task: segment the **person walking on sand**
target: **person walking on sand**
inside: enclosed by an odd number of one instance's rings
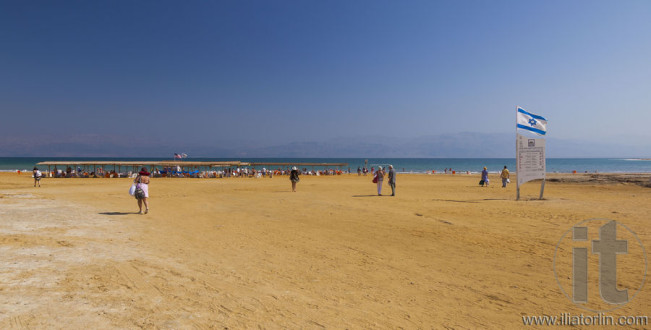
[[[388,182],[392,190],[392,192],[391,196],[395,196],[396,177],[396,173],[394,167],[391,165],[389,165],[388,180]]]
[[[34,187],[36,187],[38,183],[38,187],[40,187],[40,181],[42,177],[42,173],[40,171],[37,167],[34,167],[33,170],[34,183]]]
[[[148,186],[150,182],[150,174],[147,169],[143,167],[136,178],[133,180],[136,185],[136,190],[134,195],[138,202],[139,210],[139,214],[148,214],[149,209],[148,204],[149,193],[148,192]],[[143,213],[142,209],[143,203],[145,207],[144,213]]]
[[[292,183],[292,192],[296,192],[296,187],[297,183],[300,181],[299,174],[299,170],[298,172],[297,167],[294,166],[291,171],[290,174],[290,180]]]
[[[384,172],[382,167],[380,165],[375,173],[374,179],[373,181],[377,183],[378,196],[382,196],[381,193],[383,180],[384,178]]]
[[[489,184],[488,174],[487,167],[484,167],[482,172],[481,175],[481,181],[483,181],[482,187],[483,185],[488,186]]]
[[[509,179],[510,175],[509,170],[508,170],[506,165],[505,164],[504,168],[501,173],[502,185],[503,188],[507,187],[507,183],[511,182],[510,181]]]

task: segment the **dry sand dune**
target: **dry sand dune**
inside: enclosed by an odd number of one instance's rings
[[[1,174],[0,181],[0,328],[279,328],[434,328],[465,329],[488,328],[522,328],[522,315],[589,314],[569,301],[559,288],[552,267],[555,249],[562,235],[576,223],[589,218],[610,218],[627,224],[647,247],[651,247],[651,189],[623,180],[589,180],[589,176],[560,177],[546,185],[546,201],[535,200],[539,186],[531,182],[523,188],[524,201],[515,202],[515,185],[502,189],[497,183],[485,189],[477,186],[478,176],[399,175],[397,198],[375,196],[370,176],[302,177],[297,193],[291,193],[287,177],[268,179],[151,179],[151,214],[137,215],[136,201],[127,194],[130,179],[44,179],[41,188],[33,188],[29,175]],[[642,289],[633,301],[608,315],[646,315],[651,304],[649,289]],[[622,286],[634,290],[641,280],[639,260],[621,265]],[[561,260],[558,267],[567,270],[572,260]]]

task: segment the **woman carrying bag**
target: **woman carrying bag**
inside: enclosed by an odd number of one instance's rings
[[[136,178],[134,179],[135,189],[134,196],[138,201],[139,210],[139,214],[147,214],[149,210],[148,203],[149,194],[148,193],[148,186],[150,182],[150,173],[143,167]],[[142,211],[143,202],[145,207],[145,212]]]
[[[382,166],[379,166],[377,171],[375,171],[375,175],[373,181],[373,183],[377,183],[378,196],[382,196],[381,193],[383,180],[384,178],[384,172]]]

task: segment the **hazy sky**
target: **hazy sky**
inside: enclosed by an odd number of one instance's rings
[[[0,14],[0,137],[48,134],[63,137],[85,134],[216,143],[229,139],[272,141],[299,141],[370,135],[408,137],[470,131],[499,133],[514,131],[516,105],[549,118],[549,136],[593,140],[629,135],[651,138],[651,1],[262,1],[2,1]]]

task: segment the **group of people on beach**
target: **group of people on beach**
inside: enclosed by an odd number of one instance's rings
[[[382,196],[382,185],[384,180],[384,176],[387,174],[381,165],[379,166],[376,172],[373,168],[374,176],[372,182],[377,184],[378,196]],[[388,165],[388,182],[392,190],[391,196],[395,196],[396,180],[396,172],[393,165]]]
[[[201,171],[197,170],[193,171],[183,170],[180,168],[173,168],[168,167],[160,169],[151,168],[151,177],[179,177],[202,178],[227,178],[236,177],[259,178],[271,178],[274,176],[285,176],[290,175],[291,169],[284,169],[280,168],[274,169],[270,169],[264,168],[260,169],[243,167],[231,168],[215,171]],[[123,178],[127,177],[132,178],[136,176],[138,172],[127,171],[105,170],[99,166],[95,171],[78,168],[76,169],[69,167],[64,171],[55,167],[49,176],[59,178]],[[338,169],[308,170],[306,167],[298,171],[304,175],[323,176],[340,175],[349,173],[349,171]]]
[[[372,182],[377,184],[378,196],[382,196],[382,186],[384,178],[387,173],[380,165],[376,171],[374,167],[371,170],[374,176]],[[395,196],[396,180],[396,172],[393,165],[388,165],[388,182],[392,190],[391,196]],[[296,193],[296,184],[300,181],[299,174],[300,173],[296,167],[293,167],[290,173],[290,180],[292,184],[292,191]],[[359,177],[363,172],[365,176],[367,172],[368,172],[365,167],[363,171],[361,167],[358,167],[357,171]]]
[[[149,195],[149,186],[151,173],[143,166],[134,179],[132,190],[130,192],[138,200],[139,214],[147,214],[149,211],[149,205],[148,201]],[[372,182],[377,184],[377,190],[378,196],[382,196],[382,188],[385,176],[388,174],[388,183],[392,191],[391,196],[395,196],[396,182],[396,172],[393,165],[388,165],[388,172],[380,165],[376,171],[373,167],[371,171],[373,178]],[[300,181],[300,176],[301,172],[304,174],[315,175],[314,171],[308,171],[305,168],[302,172],[294,165],[289,172],[281,171],[278,174],[282,175],[287,173],[291,182],[292,192],[296,192],[297,183]],[[501,182],[504,189],[510,181],[510,174],[506,164],[500,174]],[[490,182],[487,167],[484,167],[481,173],[480,186],[489,186]],[[38,168],[34,167],[33,171],[34,183],[34,187],[40,187],[40,181],[43,175]],[[268,171],[264,168],[261,174],[272,176],[275,171]],[[363,170],[358,166],[358,175],[366,174],[368,172],[365,167]],[[335,175],[340,174],[333,170],[329,175]],[[143,206],[146,208],[143,212]]]
[[[510,173],[506,165],[505,165],[503,169],[500,173],[500,177],[502,182],[502,188],[506,188],[508,183],[510,183]],[[481,173],[481,180],[479,181],[479,185],[482,186],[489,186],[490,181],[488,177],[488,172],[487,167],[483,167],[483,169]]]
[[[62,178],[100,178],[102,177],[107,178],[120,177],[120,174],[115,171],[116,170],[105,171],[100,167],[93,171],[87,170],[80,167],[73,169],[72,167],[68,167],[64,170],[59,169],[55,166],[52,172],[46,172],[49,177]]]

